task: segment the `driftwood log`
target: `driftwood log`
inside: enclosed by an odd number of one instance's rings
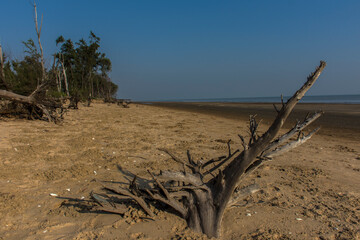
[[[124,108],[129,108],[129,105],[132,101],[129,99],[117,99],[117,104],[118,106],[122,106]]]
[[[259,124],[252,115],[250,119],[250,136],[247,142],[243,136],[239,135],[242,142],[243,151],[237,150],[232,152],[228,141],[228,156],[217,157],[206,162],[195,161],[188,150],[186,160],[179,159],[167,150],[163,150],[175,161],[183,166],[183,171],[162,171],[158,174],[150,172],[148,180],[135,175],[127,187],[101,183],[106,193],[101,195],[93,193],[91,195],[94,201],[102,211],[121,214],[125,212],[124,205],[118,203],[113,199],[127,197],[136,202],[150,217],[155,216],[148,204],[159,202],[175,210],[180,216],[186,220],[189,227],[194,230],[205,234],[210,237],[220,237],[221,223],[225,209],[232,206],[242,199],[244,191],[238,189],[239,182],[249,173],[265,162],[302,144],[311,138],[320,128],[314,129],[305,135],[302,130],[322,115],[322,112],[317,112],[310,116],[307,116],[303,122],[298,122],[292,129],[282,136],[277,136],[286,119],[299,101],[315,82],[327,64],[322,61],[315,71],[309,75],[305,83],[285,104],[282,100],[282,107],[277,112],[277,117],[265,133],[259,136],[257,130]],[[255,187],[246,190],[250,193],[256,191]]]
[[[116,104],[115,103],[119,106],[122,106],[124,108],[129,108],[129,104],[133,102],[129,99],[119,99],[107,97],[105,98],[104,99],[104,103],[112,103]]]

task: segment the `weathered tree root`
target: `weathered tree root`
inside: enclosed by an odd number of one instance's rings
[[[183,171],[160,171],[159,175],[149,171],[149,179],[140,178],[135,175],[127,187],[103,185],[104,189],[118,196],[125,196],[137,202],[151,218],[153,214],[148,204],[159,202],[168,206],[177,212],[180,216],[186,220],[189,227],[196,231],[201,232],[211,237],[219,237],[221,222],[225,209],[236,205],[238,201],[243,199],[244,194],[251,194],[259,189],[255,186],[251,186],[246,190],[238,189],[239,181],[245,176],[265,162],[302,144],[312,137],[320,129],[317,128],[306,135],[301,131],[322,115],[322,112],[318,112],[311,116],[307,116],[303,122],[299,122],[288,132],[276,138],[285,121],[297,103],[315,82],[327,64],[321,60],[320,66],[308,78],[306,83],[284,104],[282,100],[282,108],[278,110],[276,119],[265,133],[259,136],[257,130],[259,125],[254,116],[250,116],[250,137],[247,142],[240,134],[239,136],[242,142],[243,151],[236,150],[232,152],[228,141],[228,154],[205,162],[195,161],[188,150],[186,160],[182,160],[166,150],[162,150],[183,167]],[[103,211],[115,213],[121,212],[109,199],[97,195],[96,201]],[[140,186],[138,182],[147,183]],[[296,140],[291,139],[297,134]]]

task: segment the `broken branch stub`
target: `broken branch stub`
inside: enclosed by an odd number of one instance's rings
[[[138,187],[137,193],[142,196],[129,195],[130,190],[112,191],[118,194],[127,196],[138,202],[145,212],[152,216],[148,206],[145,201],[151,204],[155,201],[160,202],[175,210],[182,217],[186,220],[189,227],[196,231],[202,232],[210,237],[220,237],[221,222],[225,209],[234,206],[246,195],[256,192],[258,189],[256,185],[251,186],[247,189],[236,189],[240,182],[246,175],[271,158],[288,151],[307,141],[313,134],[317,132],[318,128],[303,136],[301,131],[321,116],[322,112],[316,113],[312,116],[305,118],[304,122],[298,123],[290,131],[276,139],[281,128],[294,107],[315,82],[327,64],[322,61],[315,71],[308,77],[306,82],[286,103],[282,102],[281,110],[277,109],[277,117],[265,133],[259,136],[257,131],[259,124],[252,115],[249,124],[250,137],[246,144],[245,138],[239,135],[244,149],[241,153],[238,149],[233,154],[228,141],[228,156],[222,156],[218,158],[214,158],[206,162],[194,161],[188,151],[187,160],[183,160],[166,150],[161,149],[166,153],[176,162],[184,167],[184,171],[161,171],[157,174],[150,173],[153,182],[146,187]],[[290,139],[298,133],[296,141]],[[186,166],[192,172],[186,172]],[[108,211],[106,207],[102,210]],[[140,196],[143,202],[139,200]]]

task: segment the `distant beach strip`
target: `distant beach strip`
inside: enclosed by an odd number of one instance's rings
[[[353,140],[357,140],[360,141],[360,104],[354,101],[350,103],[338,103],[334,102],[330,103],[301,103],[297,105],[293,112],[285,123],[285,127],[288,128],[293,127],[296,122],[304,118],[308,113],[312,113],[318,111],[323,111],[326,113],[314,123],[314,126],[322,126],[319,134],[332,135],[335,130],[340,137],[352,136]],[[231,119],[244,121],[248,121],[250,115],[256,115],[257,119],[261,119],[263,124],[270,124],[276,116],[276,112],[272,103],[263,103],[249,102],[245,103],[233,102],[207,102],[148,102],[151,106],[167,108],[190,112],[199,113]],[[276,102],[275,104],[279,110],[281,107],[281,102]]]
[[[140,101],[140,102],[149,104],[151,102],[214,102],[219,103],[223,102],[242,103],[281,103],[281,96],[275,97],[259,97],[237,98],[217,98],[195,99],[173,99],[155,100],[143,101],[145,102]],[[306,96],[299,102],[304,103],[327,103],[350,104],[360,104],[360,93],[355,95],[326,95],[310,96]],[[291,97],[289,96],[284,96],[282,100],[286,101]]]

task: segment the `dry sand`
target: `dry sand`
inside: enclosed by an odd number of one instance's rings
[[[173,108],[132,104],[128,110],[115,105],[96,104],[68,112],[62,126],[39,121],[33,121],[4,119],[0,121],[0,239],[207,239],[186,228],[185,221],[170,212],[158,211],[154,222],[140,218],[144,214],[135,206],[129,206],[129,212],[123,216],[92,211],[87,201],[92,190],[97,191],[100,187],[93,178],[115,182],[122,179],[118,170],[118,165],[140,175],[145,175],[146,169],[156,171],[160,169],[177,168],[170,159],[156,149],[161,147],[169,149],[183,157],[189,148],[197,159],[208,159],[226,153],[226,141],[232,138],[233,148],[241,146],[237,133],[246,135],[248,114],[258,113],[259,117],[264,119],[260,130],[264,131],[274,113],[271,105],[266,104],[250,105],[215,104],[199,107],[167,105]],[[323,129],[307,143],[263,166],[246,179],[244,185],[256,182],[262,190],[244,200],[243,204],[226,212],[223,220],[222,239],[360,239],[360,120],[359,105],[311,105],[311,107],[319,107],[328,112],[319,123],[314,123],[312,127],[323,125]],[[309,110],[309,105],[301,105],[292,119]],[[54,192],[58,197],[50,196]]]

